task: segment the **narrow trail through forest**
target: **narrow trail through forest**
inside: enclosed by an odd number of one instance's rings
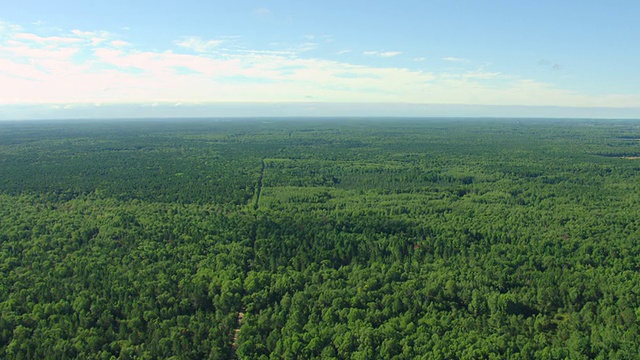
[[[234,331],[232,346],[232,350],[236,351],[237,347],[237,341],[239,336],[240,330],[244,316],[244,312],[239,312],[237,318],[237,323],[236,327]]]
[[[256,192],[256,197],[254,206],[254,210],[257,210],[259,206],[259,203],[262,190],[265,171],[266,166],[265,165],[265,161],[263,158],[262,162],[262,166],[259,180],[257,185]]]
[[[239,337],[244,316],[245,316],[245,309],[244,304],[241,309],[238,313],[236,326],[233,333],[233,338],[231,346],[232,351],[235,353],[237,346],[237,342]],[[266,166],[264,158],[261,162],[261,167],[260,176],[257,185],[256,184],[254,210],[258,210],[263,184]],[[253,249],[254,244],[256,239],[257,225],[254,223],[251,236],[251,248]],[[245,277],[251,270],[251,266],[255,260],[255,251],[252,257],[245,267]],[[244,294],[244,288],[242,292]],[[257,214],[256,219],[257,221]]]

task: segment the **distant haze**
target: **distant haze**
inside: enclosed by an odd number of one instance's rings
[[[167,118],[215,117],[498,117],[521,118],[579,118],[602,119],[640,119],[640,108],[587,108],[549,107],[453,105],[387,104],[352,104],[330,103],[276,103],[272,104],[237,103],[231,104],[188,105],[162,104],[150,104],[106,105],[99,106],[93,105],[56,106],[42,105],[14,105],[0,107],[0,120],[59,119],[96,119]]]

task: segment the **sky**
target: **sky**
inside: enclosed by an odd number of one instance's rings
[[[640,118],[640,25],[640,2],[623,0],[505,1],[500,0],[338,1],[170,1],[0,0],[0,119],[213,116],[476,116]]]

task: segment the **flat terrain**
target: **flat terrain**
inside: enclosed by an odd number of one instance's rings
[[[173,120],[88,122],[3,122],[0,130],[0,358],[43,358],[328,359],[534,359],[640,358],[640,298],[640,164],[640,142],[640,121],[503,119],[301,119]]]

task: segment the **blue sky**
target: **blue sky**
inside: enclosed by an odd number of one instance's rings
[[[366,104],[388,104],[399,116],[440,115],[435,109],[448,109],[446,115],[468,115],[469,109],[496,109],[485,115],[501,115],[500,107],[522,110],[514,116],[528,116],[536,106],[551,116],[571,116],[571,109],[581,116],[594,108],[594,117],[640,117],[640,49],[636,44],[640,36],[640,1],[295,1],[60,1],[5,2],[0,13],[0,118],[63,117],[80,112],[87,117],[109,117],[129,107],[129,116],[157,116],[159,108],[183,116],[202,116],[208,108],[218,116],[235,116],[244,103],[257,115],[279,103],[286,115],[372,115]]]

